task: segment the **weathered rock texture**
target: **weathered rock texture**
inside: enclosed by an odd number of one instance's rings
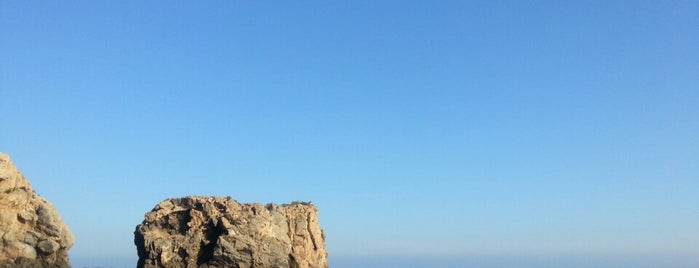
[[[37,195],[27,180],[14,165],[8,155],[0,153],[0,267],[70,267],[68,260],[67,250],[71,247],[74,241],[73,235],[60,217],[53,205],[45,199]]]
[[[175,199],[168,199],[160,203],[150,212],[146,214],[144,222],[136,227],[135,240],[139,257],[138,267],[187,267],[280,268],[327,268],[327,253],[325,249],[325,237],[318,223],[317,208],[307,203],[295,203],[283,205],[241,204],[230,198],[212,197],[186,197]]]

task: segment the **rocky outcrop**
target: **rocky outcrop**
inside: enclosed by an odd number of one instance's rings
[[[174,199],[167,199],[146,214],[144,222],[136,227],[135,238],[139,259],[138,267],[181,267],[185,268],[202,267],[267,268],[327,268],[327,253],[325,249],[325,237],[318,223],[317,208],[309,203],[296,203],[282,205],[268,204],[241,204],[230,198],[212,197],[185,197]]]
[[[0,153],[0,227],[0,267],[70,267],[68,260],[67,250],[73,245],[74,239],[72,234],[60,217],[53,205],[45,199],[37,195],[27,180],[14,165],[8,155]]]

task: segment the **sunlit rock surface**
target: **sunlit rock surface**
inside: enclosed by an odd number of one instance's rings
[[[0,152],[0,267],[70,267],[67,251],[74,243],[73,235],[65,224],[52,204],[45,199],[37,195],[28,181],[15,166],[8,155]]]
[[[324,234],[319,225],[317,207],[307,203],[295,203],[283,205],[241,204],[230,198],[214,197],[185,197],[165,200],[145,215],[145,219],[135,230],[135,241],[139,257],[138,267],[221,267],[250,268],[257,267],[328,268]]]

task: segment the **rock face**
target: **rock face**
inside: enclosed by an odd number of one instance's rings
[[[67,250],[73,245],[74,237],[62,220],[53,205],[45,199],[37,195],[27,180],[14,165],[8,155],[0,153],[0,267],[70,267],[68,259]]]
[[[201,267],[266,268],[327,268],[327,253],[325,249],[325,237],[318,223],[317,208],[307,203],[296,203],[282,205],[268,204],[241,204],[230,198],[212,197],[185,197],[174,199],[167,199],[146,214],[144,222],[136,227],[135,238],[139,259],[138,267],[182,267],[186,268]]]

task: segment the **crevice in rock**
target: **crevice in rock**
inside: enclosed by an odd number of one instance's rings
[[[294,234],[292,233],[296,230],[292,230],[292,222],[288,215],[289,214],[285,215],[285,216],[287,220],[286,221],[288,230],[287,234],[289,238],[293,245],[294,238]]]
[[[225,228],[220,219],[217,225],[214,225],[213,221],[209,221],[204,228],[204,233],[205,241],[203,241],[198,253],[197,260],[197,264],[200,265],[204,264],[210,261],[214,258],[214,250],[216,246],[221,235],[225,232]]]
[[[226,205],[218,202],[215,202],[214,205],[218,211],[222,213],[227,211],[227,207],[225,206]]]
[[[169,214],[163,223],[162,222],[163,226],[170,230],[174,230],[181,234],[185,234],[189,229],[188,223],[191,219],[190,210],[183,210],[181,211],[177,211]]]
[[[179,248],[177,252],[178,255],[183,262],[186,262],[187,258],[189,255],[185,249],[183,248]]]
[[[139,230],[139,226],[137,226],[135,231],[134,232],[134,243],[136,244],[137,252],[139,259],[137,263],[137,268],[143,268],[145,265],[145,261],[148,257],[148,253],[145,247],[145,240],[143,235]]]
[[[311,229],[311,214],[310,211],[307,215],[307,220],[306,218],[307,223],[306,224],[309,235],[312,242],[314,251],[317,251],[318,249],[317,242],[315,237]]]
[[[289,268],[299,268],[299,264],[295,257],[294,258],[293,254],[290,254],[288,255],[289,259]]]

